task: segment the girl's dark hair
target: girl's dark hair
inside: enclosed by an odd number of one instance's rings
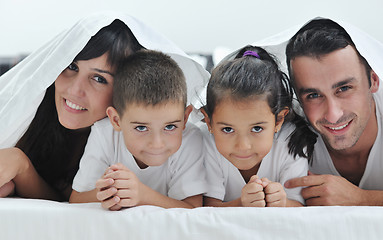
[[[79,161],[83,153],[90,131],[90,127],[84,129],[74,130],[67,129],[60,124],[58,118],[55,103],[55,87],[53,83],[47,90],[33,120],[25,133],[15,146],[19,148],[28,156],[39,175],[52,187],[62,194],[62,200],[67,201],[69,196],[68,194],[63,194],[64,190],[71,186],[74,177],[78,169]],[[99,57],[108,52],[108,62],[113,68],[117,66],[120,60],[142,48],[130,30],[124,23],[116,19],[113,23],[101,29],[97,34],[92,37],[82,51],[75,57],[74,61],[83,60],[87,60]]]
[[[312,160],[313,149],[316,142],[317,135],[311,131],[304,119],[294,112],[292,107],[293,93],[287,75],[280,70],[276,61],[269,53],[262,48],[253,46],[247,46],[241,49],[233,60],[228,60],[221,63],[213,70],[207,89],[207,103],[204,109],[211,120],[212,115],[216,106],[224,99],[228,97],[236,101],[240,101],[246,99],[258,96],[265,97],[268,104],[277,121],[278,114],[285,109],[289,109],[289,113],[285,118],[285,122],[289,121],[295,124],[296,128],[290,136],[290,140],[288,144],[289,151],[294,157],[298,155]],[[254,52],[259,56],[249,55],[243,56],[246,51]]]

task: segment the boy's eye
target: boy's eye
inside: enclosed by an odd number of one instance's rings
[[[230,133],[235,132],[233,131],[235,130],[230,127],[225,127],[221,130],[225,133]]]
[[[94,76],[93,79],[97,82],[103,84],[107,84],[108,83],[106,79],[104,77],[100,76]]]
[[[171,131],[177,128],[175,125],[167,125],[166,127],[165,125],[165,130],[170,131]]]
[[[74,71],[78,71],[78,67],[76,63],[72,62],[67,68],[70,70]]]
[[[136,130],[140,132],[142,132],[147,131],[147,127],[145,126],[139,126],[135,127]]]
[[[254,132],[258,133],[262,131],[264,129],[262,127],[256,126],[252,128],[252,132]]]

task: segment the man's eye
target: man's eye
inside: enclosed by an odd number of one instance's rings
[[[339,92],[344,92],[350,89],[352,87],[347,86],[343,86],[339,88]]]
[[[145,126],[139,126],[135,127],[136,130],[140,132],[142,132],[147,131],[147,127]]]
[[[254,132],[258,133],[262,131],[264,129],[262,127],[256,126],[252,128],[252,132]]]
[[[230,127],[225,127],[221,130],[225,133],[230,133],[235,132],[233,131],[235,130]]]
[[[307,99],[314,99],[319,97],[319,94],[317,93],[312,93],[307,95]]]
[[[165,130],[170,131],[171,131],[177,128],[175,125],[167,125],[166,127],[165,125]]]

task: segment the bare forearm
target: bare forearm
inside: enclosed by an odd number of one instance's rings
[[[303,205],[303,204],[297,201],[288,199],[286,201],[286,207],[302,207]]]
[[[37,172],[29,160],[26,163],[25,169],[14,178],[13,180],[15,184],[15,191],[18,196],[28,198],[35,198],[62,201],[63,197],[55,190],[46,183]]]
[[[359,201],[355,203],[355,205],[366,206],[383,206],[383,191],[379,190],[361,190],[363,191],[361,195],[361,197]]]
[[[241,199],[239,198],[232,201],[226,202],[224,202],[218,199],[207,197],[205,197],[204,200],[204,206],[219,207],[242,207]]]
[[[146,189],[145,192],[145,196],[143,197],[143,201],[139,201],[141,202],[137,205],[152,205],[161,207],[166,208],[190,208],[201,207],[202,205],[202,195],[197,195],[190,197],[187,198],[183,200],[177,200],[161,194],[146,186],[145,185]]]
[[[90,191],[84,192],[78,192],[74,190],[73,190],[69,200],[70,203],[84,203],[95,202],[99,202],[99,200],[97,198],[97,189],[95,189]]]

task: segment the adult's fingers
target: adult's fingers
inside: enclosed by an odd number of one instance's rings
[[[287,188],[306,187],[312,186],[316,186],[320,185],[324,183],[324,180],[323,175],[311,175],[309,176],[305,176],[291,179],[285,182],[284,186]]]

